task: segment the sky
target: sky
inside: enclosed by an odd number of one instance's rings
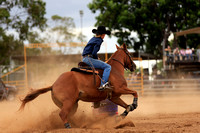
[[[92,0],[50,0],[44,0],[42,1],[46,2],[46,13],[45,17],[50,19],[52,15],[58,15],[64,17],[69,17],[73,18],[76,26],[75,33],[77,33],[77,34],[81,32],[81,23],[80,10],[84,11],[83,12],[82,23],[82,34],[86,36],[86,40],[89,41],[89,39],[93,37],[95,35],[92,33],[92,29],[96,28],[94,26],[96,22],[95,17],[98,16],[98,13],[95,14],[91,12],[91,11],[87,6]],[[115,52],[116,51],[116,47],[115,44],[117,44],[117,38],[113,36],[110,38],[107,36],[106,36],[99,52],[99,53],[103,53],[107,51],[109,53]]]

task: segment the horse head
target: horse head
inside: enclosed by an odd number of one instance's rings
[[[126,68],[130,70],[132,73],[135,69],[136,71],[136,66],[134,62],[133,63],[132,58],[129,52],[128,52],[126,44],[124,44],[120,47],[119,48],[116,44],[117,49],[119,49],[123,50],[124,60],[124,68]]]

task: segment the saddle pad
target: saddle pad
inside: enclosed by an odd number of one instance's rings
[[[71,69],[71,71],[82,72],[82,73],[93,74],[93,70],[89,69],[81,68],[77,68],[75,67]],[[98,75],[100,73],[97,71],[95,71],[95,74]]]

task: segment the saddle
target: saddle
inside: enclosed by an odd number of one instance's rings
[[[89,74],[92,74],[99,75],[101,78],[103,74],[103,70],[101,69],[93,68],[91,67],[87,64],[83,62],[79,62],[78,65],[78,67],[74,67],[70,70],[73,71]]]
[[[70,70],[73,71],[79,72],[87,74],[93,74],[94,78],[94,85],[96,85],[96,79],[95,75],[100,75],[98,76],[102,77],[103,73],[104,70],[95,68],[95,69],[91,67],[87,64],[83,62],[79,62],[78,65],[78,67],[74,67]],[[112,98],[112,87],[108,88],[105,90],[107,93],[107,98],[110,99]],[[100,102],[94,102],[94,108],[96,108],[100,107]]]

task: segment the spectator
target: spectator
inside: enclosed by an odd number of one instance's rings
[[[195,50],[196,49],[192,48],[192,54],[195,55]]]
[[[199,45],[197,50],[196,53],[198,58],[198,62],[200,62],[200,45]]]
[[[186,54],[187,59],[188,61],[190,56],[191,61],[193,59],[192,52],[192,51],[187,45],[187,48],[185,52]]]
[[[172,51],[170,46],[168,46],[165,50],[167,58],[167,61],[171,61],[169,62],[173,61],[173,56]]]
[[[177,57],[178,62],[180,59],[180,52],[178,47],[175,47],[177,48],[173,50],[174,59]]]
[[[196,51],[193,47],[192,49],[192,54],[193,60],[196,60],[196,55],[195,52],[196,54],[195,50]]]
[[[185,49],[181,48],[180,53],[181,56],[183,61],[184,61],[186,56]]]

